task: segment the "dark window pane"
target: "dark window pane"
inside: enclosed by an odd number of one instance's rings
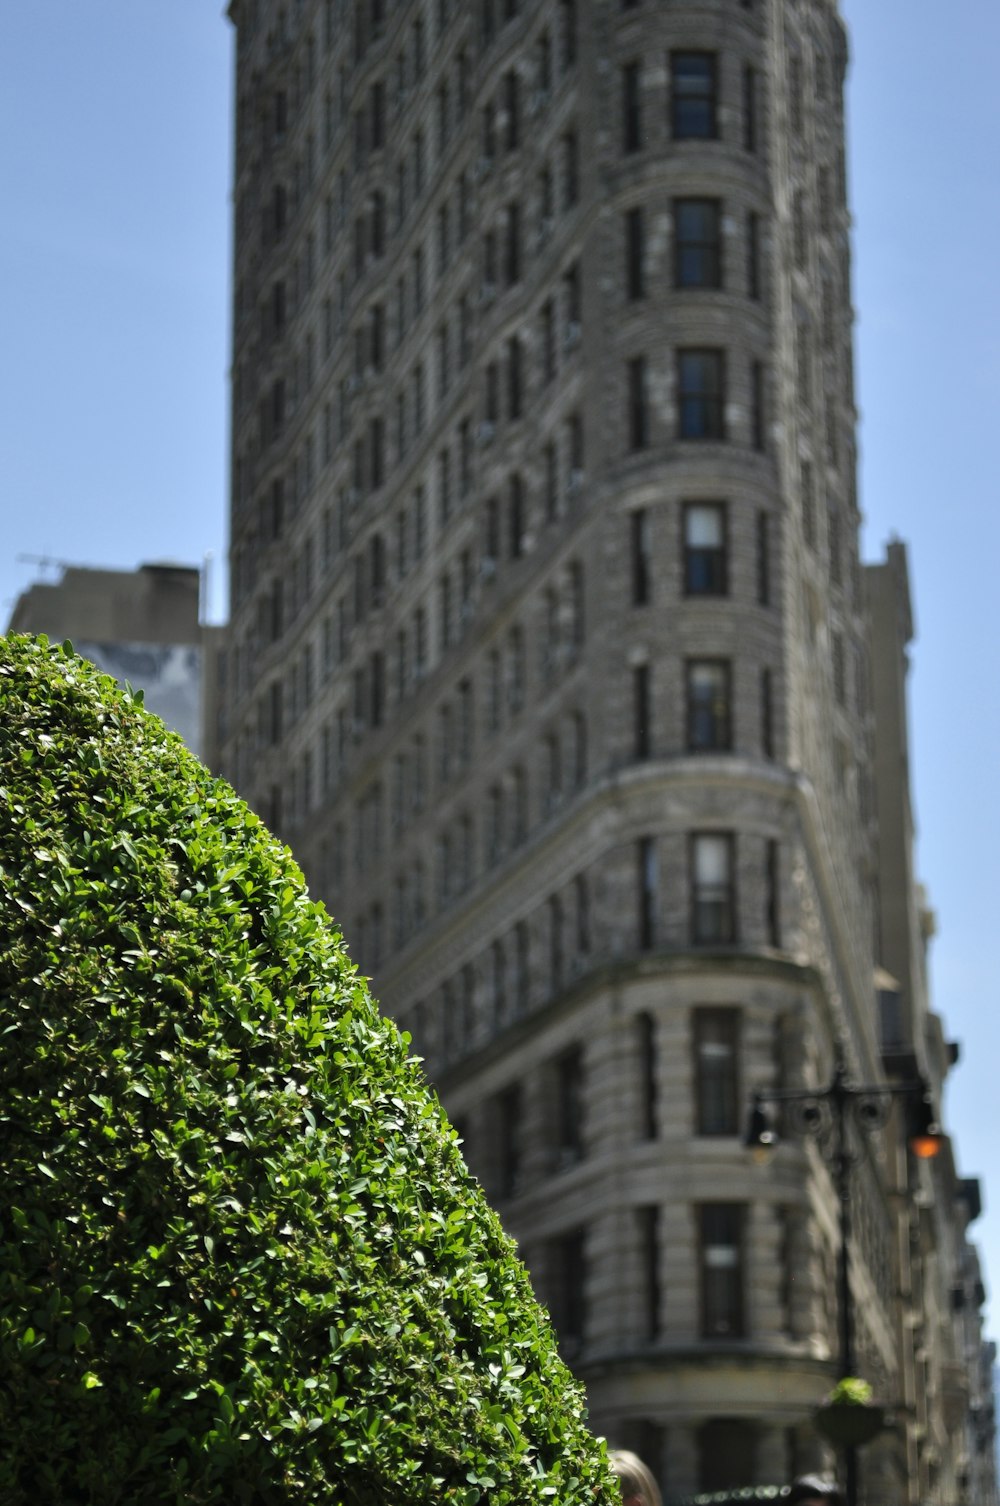
[[[735,1009],[715,1009],[706,1008],[695,1011],[694,1030],[697,1134],[705,1136],[734,1135],[739,1132],[738,1050],[739,1015]]]
[[[690,751],[725,751],[731,747],[730,705],[730,674],[728,662],[720,661],[689,661],[686,670],[687,709],[687,746]]]
[[[675,201],[674,210],[675,235],[675,283],[680,288],[698,287],[715,288],[721,287],[720,220],[720,206],[718,200],[686,199]]]
[[[678,372],[679,436],[685,439],[720,439],[724,437],[724,385],[722,352],[714,350],[683,350],[678,353]]]
[[[672,57],[672,132],[676,139],[713,139],[717,136],[716,113],[716,72],[714,55],[709,53],[674,53]]]
[[[727,556],[724,508],[719,504],[689,505],[684,514],[685,589],[687,595],[725,595],[727,591]]]
[[[742,1206],[738,1204],[701,1204],[700,1217],[702,1283],[702,1335],[706,1338],[734,1338],[743,1334]]]

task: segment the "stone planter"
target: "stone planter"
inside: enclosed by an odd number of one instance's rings
[[[827,1441],[839,1447],[859,1447],[872,1441],[886,1426],[885,1408],[872,1404],[827,1403],[814,1412],[814,1422],[817,1429]]]

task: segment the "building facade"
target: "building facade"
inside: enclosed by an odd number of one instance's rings
[[[954,1146],[946,1140],[938,1157],[923,1165],[897,1154],[895,1178],[907,1195],[899,1201],[896,1278],[899,1306],[900,1397],[906,1419],[907,1472],[919,1499],[996,1502],[994,1380],[995,1345],[984,1340],[981,1308],[985,1299],[984,1281],[970,1229],[982,1210],[979,1181],[958,1175]],[[959,1046],[945,1038],[942,1020],[931,1008],[926,955],[936,924],[915,871],[915,824],[911,801],[907,682],[914,625],[905,545],[895,539],[888,545],[885,560],[863,569],[870,627],[874,741],[874,784],[878,831],[877,905],[880,972],[877,977],[881,1051],[887,1074],[898,1082],[924,1077],[939,1104],[948,1070],[958,1061]]]
[[[215,699],[213,687],[204,680],[215,661],[213,654],[203,652],[213,632],[200,624],[201,575],[198,568],[170,563],[146,563],[133,570],[61,565],[58,580],[35,582],[17,599],[6,631],[47,635],[53,641],[71,640],[76,651],[107,673],[143,691],[144,704],[181,735],[194,753],[214,762],[214,746],[204,715],[205,706]]]
[[[231,1],[237,41],[230,631],[224,660],[221,769],[292,848],[386,1007],[409,1032],[556,1321],[565,1355],[587,1385],[595,1427],[648,1458],[671,1496],[785,1478],[827,1461],[809,1417],[836,1377],[837,1203],[818,1146],[792,1136],[767,1170],[748,1163],[741,1129],[752,1089],[823,1084],[839,1051],[858,1080],[884,1081],[876,996],[878,863],[867,608],[857,550],[849,240],[844,161],[845,31],[831,0],[480,0]],[[904,1403],[898,1290],[902,1129],[893,1122],[856,1172],[852,1283],[863,1372],[887,1401]],[[917,1500],[909,1424],[865,1452],[865,1500]]]

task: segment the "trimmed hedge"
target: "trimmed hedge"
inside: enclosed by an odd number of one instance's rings
[[[509,1241],[464,1166],[456,1138],[396,1027],[380,1016],[322,906],[309,900],[293,859],[224,783],[213,778],[135,697],[71,653],[38,638],[0,640],[0,1501],[19,1502],[341,1506],[611,1505],[619,1499],[602,1444],[587,1431],[582,1396],[557,1354],[553,1333]]]

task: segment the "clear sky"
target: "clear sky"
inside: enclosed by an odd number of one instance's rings
[[[210,610],[222,616],[226,486],[231,52],[221,0],[47,0],[0,6],[0,182],[5,213],[0,258],[5,300],[0,378],[0,623],[37,572],[20,554],[128,568],[151,559],[216,560]],[[917,627],[911,682],[915,801],[920,833],[918,862],[941,926],[932,954],[935,1004],[964,1050],[945,1102],[962,1174],[983,1176],[987,1212],[975,1231],[1000,1293],[1000,1078],[1000,1002],[993,951],[993,925],[998,925],[1000,826],[995,768],[1000,742],[996,623],[1000,552],[996,429],[1000,429],[1000,337],[995,270],[1000,234],[1000,9],[993,0],[953,0],[944,12],[929,0],[841,0],[852,35],[849,105],[865,556],[875,559],[893,532],[908,541]]]

